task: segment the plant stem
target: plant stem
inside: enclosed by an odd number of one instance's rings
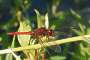
[[[70,43],[71,42],[82,41],[88,38],[90,38],[90,35],[82,35],[84,36],[80,36],[68,38],[59,40],[57,40],[50,42],[42,43],[45,44],[44,47],[47,47],[61,44]],[[12,48],[12,49],[14,52],[21,51],[29,49],[35,49],[42,48],[42,45],[40,44],[36,44],[34,45],[22,47]],[[0,54],[4,54],[9,53],[8,50],[9,49],[3,49],[5,50],[0,50]],[[90,48],[89,47],[89,49],[90,49]]]

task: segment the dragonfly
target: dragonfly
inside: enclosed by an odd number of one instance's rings
[[[51,29],[47,29],[43,27],[41,28],[35,29],[34,31],[28,32],[9,32],[8,35],[31,35],[37,38],[39,36],[43,36],[41,37],[46,36],[53,36],[54,35],[54,31]],[[44,49],[42,49],[42,54],[44,54]],[[37,50],[35,51],[36,55],[37,55],[38,54]],[[44,60],[44,56],[42,56],[43,60]],[[36,57],[36,60],[38,60],[37,56]]]
[[[41,37],[45,36],[49,36],[47,37],[55,35],[54,34],[54,30],[53,29],[49,29],[49,25],[48,27],[49,24],[47,16],[45,20],[45,26],[47,27],[44,27],[38,28],[33,31],[27,32],[10,32],[6,34],[11,35],[31,35],[33,37],[37,38],[41,36]],[[42,60],[44,60],[44,48],[42,48]],[[38,60],[38,55],[37,57],[38,53],[38,51],[37,48],[35,52],[36,54],[36,60]]]

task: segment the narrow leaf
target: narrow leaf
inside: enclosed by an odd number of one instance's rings
[[[35,10],[37,17],[37,26],[38,28],[45,27],[45,17],[42,15],[40,15],[39,11]]]

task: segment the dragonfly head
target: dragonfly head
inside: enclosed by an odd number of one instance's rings
[[[48,29],[47,32],[49,36],[53,36],[54,35],[54,31],[52,29]]]

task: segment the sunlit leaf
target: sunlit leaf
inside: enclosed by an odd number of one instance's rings
[[[45,17],[44,16],[40,14],[38,10],[35,10],[37,17],[37,26],[38,28],[45,27]]]
[[[64,56],[54,56],[50,57],[50,60],[65,60],[67,58]]]
[[[48,15],[47,13],[45,16],[45,26],[47,30],[49,28],[49,24]]]
[[[26,20],[22,21],[20,21],[20,25],[18,31],[19,32],[30,32],[31,31],[31,27],[29,22]],[[30,37],[32,36],[28,35],[18,35],[18,40],[21,46],[25,46],[29,45]]]
[[[13,60],[13,58],[12,54],[6,54],[5,60]]]

